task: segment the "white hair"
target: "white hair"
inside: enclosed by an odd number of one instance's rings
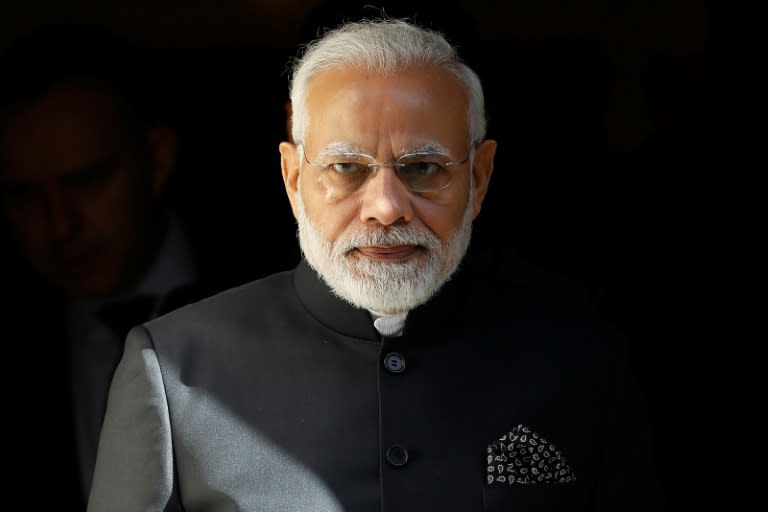
[[[466,89],[468,100],[467,118],[469,126],[470,142],[478,142],[485,137],[486,123],[483,90],[478,75],[460,59],[456,50],[439,32],[419,27],[399,19],[378,19],[349,23],[327,33],[319,39],[307,45],[303,54],[293,65],[290,88],[290,97],[292,105],[292,136],[296,144],[303,141],[308,121],[306,102],[307,87],[310,79],[318,73],[342,66],[364,67],[371,72],[386,75],[418,65],[433,65],[446,69],[457,77]]]

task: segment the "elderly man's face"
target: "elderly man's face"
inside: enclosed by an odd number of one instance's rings
[[[409,309],[425,301],[455,270],[468,244],[471,222],[479,213],[493,167],[494,141],[485,141],[475,148],[474,160],[450,168],[451,183],[441,191],[415,192],[409,189],[390,165],[384,165],[359,188],[348,194],[338,194],[323,177],[323,173],[334,172],[306,163],[296,145],[281,143],[283,173],[294,214],[299,221],[302,248],[308,260],[340,295],[356,305],[385,312]],[[306,158],[314,163],[332,161],[340,150],[368,154],[380,162],[391,162],[403,155],[427,148],[438,148],[456,162],[462,162],[470,152],[466,92],[456,77],[441,68],[422,66],[384,77],[372,74],[361,68],[339,68],[317,74],[309,83],[307,105],[309,120],[303,145]]]

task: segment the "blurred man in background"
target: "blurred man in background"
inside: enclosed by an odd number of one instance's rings
[[[21,436],[26,436],[30,429],[45,428],[50,432],[23,446],[18,463],[23,475],[44,471],[59,483],[68,482],[56,503],[82,508],[90,487],[96,447],[112,373],[122,353],[124,336],[129,328],[191,299],[201,280],[196,257],[178,215],[170,207],[166,191],[175,164],[176,138],[174,129],[162,117],[148,85],[152,77],[136,48],[108,31],[97,28],[53,27],[26,34],[2,53],[3,80],[0,86],[0,193],[3,214],[18,266],[7,267],[6,294],[12,298],[13,352],[19,362],[31,368],[30,380],[43,396],[32,401],[27,393],[17,394]]]

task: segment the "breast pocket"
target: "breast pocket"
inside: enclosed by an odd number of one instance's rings
[[[584,509],[585,503],[575,484],[536,484],[522,485],[515,484],[511,485],[495,485],[483,487],[483,512],[544,512],[567,511],[572,512]]]

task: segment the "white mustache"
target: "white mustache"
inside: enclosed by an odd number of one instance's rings
[[[435,235],[428,231],[424,230],[415,230],[410,227],[404,226],[393,226],[387,227],[368,229],[350,235],[336,242],[337,251],[345,254],[360,247],[364,247],[377,246],[381,247],[405,245],[421,246],[427,249],[437,249],[440,245],[440,241]]]

